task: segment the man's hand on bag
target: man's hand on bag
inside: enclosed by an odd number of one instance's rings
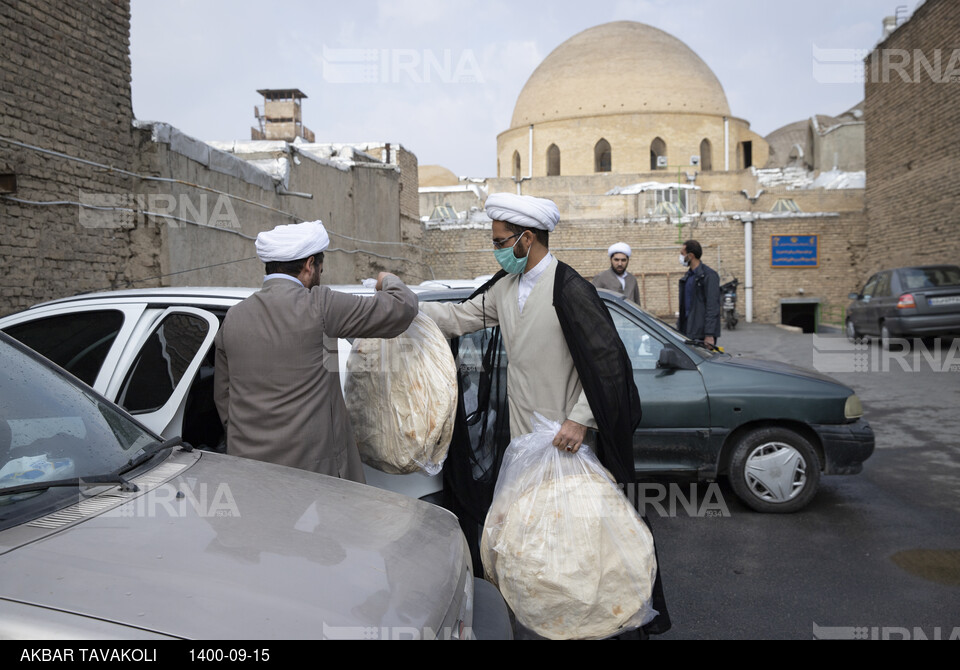
[[[553,445],[559,449],[576,453],[582,444],[588,430],[587,426],[580,424],[568,419],[564,421],[559,432],[558,432],[553,441]]]

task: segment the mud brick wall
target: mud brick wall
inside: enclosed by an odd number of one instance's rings
[[[0,173],[16,175],[17,191],[9,197],[36,202],[123,202],[122,194],[130,194],[135,186],[131,177],[29,149],[11,142],[37,146],[90,161],[128,170],[134,162],[129,45],[130,7],[125,0],[20,0],[0,3],[0,38],[5,65],[0,79],[0,150]],[[27,204],[0,197],[0,313],[5,314],[45,300],[115,285],[129,272],[147,275],[159,269],[159,251],[151,241],[134,239],[135,231],[99,226],[99,210],[84,210],[73,204],[47,205]]]
[[[910,264],[956,262],[960,251],[960,172],[956,169],[960,151],[960,71],[960,5],[954,0],[928,0],[916,10],[911,19],[891,34],[864,60],[867,180],[865,197],[869,227],[868,253],[862,268],[863,279],[877,270]]]

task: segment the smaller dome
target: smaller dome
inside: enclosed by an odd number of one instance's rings
[[[456,186],[460,183],[459,179],[453,172],[446,168],[438,165],[420,165],[418,168],[418,178],[420,187]]]

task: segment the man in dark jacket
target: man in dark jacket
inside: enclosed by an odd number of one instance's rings
[[[721,331],[721,301],[718,273],[701,262],[702,246],[695,240],[689,240],[682,245],[680,252],[680,262],[690,268],[679,283],[679,318],[676,328],[690,339],[702,341],[709,345],[715,345]]]

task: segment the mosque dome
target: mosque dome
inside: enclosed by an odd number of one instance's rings
[[[597,26],[578,33],[557,47],[540,65],[529,78],[516,103],[511,124],[513,128],[556,120],[612,114],[660,113],[691,113],[730,116],[728,101],[719,80],[703,60],[683,42],[662,30],[638,22],[618,21]]]

